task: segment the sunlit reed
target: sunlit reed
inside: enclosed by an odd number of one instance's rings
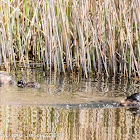
[[[0,64],[3,63],[8,67],[9,62],[14,64],[15,68],[17,60],[24,63],[29,63],[31,59],[35,62],[41,62],[48,71],[54,69],[55,71],[62,72],[78,70],[87,77],[93,72],[100,74],[104,73],[108,76],[112,74],[121,73],[127,76],[127,77],[136,76],[140,77],[140,14],[140,0],[131,1],[133,0],[97,0],[37,0],[19,0],[15,1],[7,0],[1,0],[0,5],[0,49],[1,53],[0,56]]]

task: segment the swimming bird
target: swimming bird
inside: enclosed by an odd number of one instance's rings
[[[136,93],[132,94],[131,96],[129,96],[125,99],[121,101],[120,106],[135,106],[140,105],[140,93]]]
[[[17,81],[17,86],[22,88],[26,87],[35,88],[40,88],[40,84],[35,82],[27,82],[23,79],[22,78]]]

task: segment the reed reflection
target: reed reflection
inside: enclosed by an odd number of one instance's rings
[[[92,108],[72,108],[44,106],[20,106],[6,105],[2,105],[0,108],[0,137],[2,138],[6,137],[10,139],[16,138],[19,139],[34,139],[32,138],[43,139],[48,138],[52,139],[56,138],[57,139],[82,139],[105,139],[109,138],[116,139],[128,138],[139,139],[139,134],[136,132],[139,128],[139,116],[134,116],[131,112],[124,108],[104,108],[100,109]]]

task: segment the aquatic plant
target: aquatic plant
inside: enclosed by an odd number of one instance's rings
[[[16,68],[16,60],[28,64],[30,61],[43,63],[44,68],[51,71],[53,69],[58,72],[62,72],[78,70],[87,77],[90,73],[95,72],[99,74],[105,73],[107,76],[118,73],[122,73],[128,77],[132,75],[140,77],[140,13],[140,1],[138,0],[134,1],[130,0],[83,0],[19,0],[15,1],[9,0],[1,0],[0,7],[0,64],[4,63],[5,67],[8,67],[8,62],[13,63]]]

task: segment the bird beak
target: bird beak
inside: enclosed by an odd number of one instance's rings
[[[127,105],[127,101],[125,100],[123,100],[121,101],[119,106],[126,106]]]

